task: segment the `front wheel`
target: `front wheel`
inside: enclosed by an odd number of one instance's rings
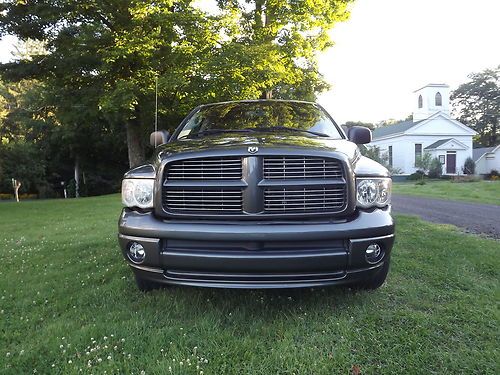
[[[371,278],[357,284],[358,287],[362,289],[373,290],[377,289],[381,286],[382,286],[386,279],[389,271],[390,263],[390,258],[387,258],[384,262],[383,266],[381,268],[376,274],[376,275]]]

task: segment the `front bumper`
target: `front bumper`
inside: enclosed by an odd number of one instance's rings
[[[259,222],[237,221],[199,221],[163,220],[157,218],[151,213],[140,213],[127,209],[123,209],[119,222],[119,240],[124,257],[137,275],[144,279],[161,283],[197,286],[244,288],[271,288],[304,287],[357,283],[373,277],[380,272],[385,261],[389,259],[394,240],[394,223],[390,213],[390,208],[359,212],[349,219],[339,220],[295,221],[263,221]],[[146,255],[141,265],[132,263],[127,254],[129,244],[135,241],[143,245]],[[383,257],[375,264],[368,263],[365,258],[366,246],[375,242],[383,249]]]

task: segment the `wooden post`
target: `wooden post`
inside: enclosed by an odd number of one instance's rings
[[[21,186],[21,182],[13,178],[12,179],[12,183],[15,195],[16,202],[19,202],[19,189]]]

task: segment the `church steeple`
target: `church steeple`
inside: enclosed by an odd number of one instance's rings
[[[438,112],[443,112],[449,115],[449,86],[445,84],[429,84],[413,92],[415,95],[414,103],[415,107],[413,114],[413,121],[417,121],[425,119]]]

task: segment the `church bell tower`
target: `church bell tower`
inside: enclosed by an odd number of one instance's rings
[[[425,119],[438,112],[442,112],[448,115],[450,114],[449,101],[450,92],[448,84],[429,84],[413,92],[414,94],[414,102],[413,121],[416,122]]]

